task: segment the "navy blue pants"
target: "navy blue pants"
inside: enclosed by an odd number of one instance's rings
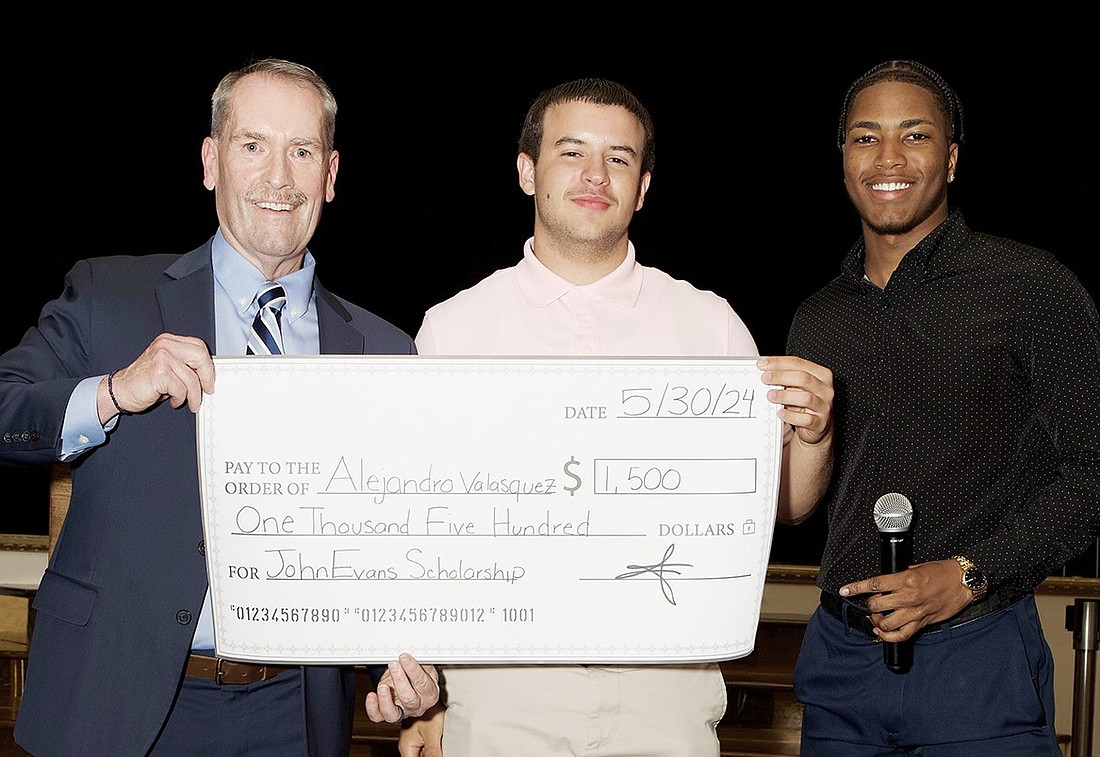
[[[912,669],[904,674],[892,673],[883,662],[883,646],[844,624],[819,607],[810,620],[794,673],[795,695],[803,705],[802,752],[803,757],[883,757],[887,755],[915,755],[929,757],[1062,757],[1054,727],[1053,658],[1043,634],[1033,595],[1029,595],[1011,607],[957,627],[920,635],[915,642]]]
[[[208,757],[291,757],[307,755],[302,670],[295,668],[267,680],[250,684],[222,685],[204,679],[185,677],[175,705],[165,728],[150,753],[150,757],[192,757],[199,754]]]

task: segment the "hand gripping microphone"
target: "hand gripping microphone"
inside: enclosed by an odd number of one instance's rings
[[[909,567],[911,556],[911,545],[908,534],[913,514],[913,508],[908,498],[900,493],[889,493],[882,496],[875,502],[873,515],[881,540],[881,570],[883,574],[901,572]],[[902,642],[883,642],[884,662],[889,670],[896,673],[906,673],[912,666],[913,650],[912,639]]]

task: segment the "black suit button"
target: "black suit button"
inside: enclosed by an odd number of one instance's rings
[[[31,442],[38,442],[40,438],[40,433],[37,429],[31,432]]]
[[[10,432],[8,432],[4,434],[3,439],[5,443],[11,443],[12,441],[12,436]]]
[[[178,610],[176,617],[177,622],[181,625],[186,625],[190,624],[192,619],[192,615],[190,611],[186,610]]]
[[[200,541],[197,546],[197,549],[200,554],[201,555],[205,556],[205,541]]]

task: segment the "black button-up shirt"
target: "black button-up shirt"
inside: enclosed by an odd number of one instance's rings
[[[1074,275],[1047,252],[1009,240],[970,231],[958,210],[904,257],[883,291],[864,277],[864,247],[861,240],[843,260],[842,274],[801,304],[792,325],[787,351],[829,367],[834,373],[835,472],[826,500],[829,528],[819,581],[821,588],[834,592],[846,583],[880,574],[880,538],[872,517],[874,502],[889,491],[904,494],[913,504],[914,516],[910,531],[913,564],[964,554],[989,575],[991,588],[1027,592],[1091,544],[1100,532],[1100,331],[1095,303]]]

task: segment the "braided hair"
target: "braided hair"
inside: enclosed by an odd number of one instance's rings
[[[937,105],[950,127],[950,142],[962,144],[964,140],[963,119],[963,108],[955,92],[940,75],[925,65],[912,60],[889,60],[875,66],[854,81],[849,88],[845,97],[840,115],[837,137],[837,146],[843,150],[847,131],[847,122],[852,101],[858,93],[875,84],[886,81],[909,83],[921,87],[932,94]]]

